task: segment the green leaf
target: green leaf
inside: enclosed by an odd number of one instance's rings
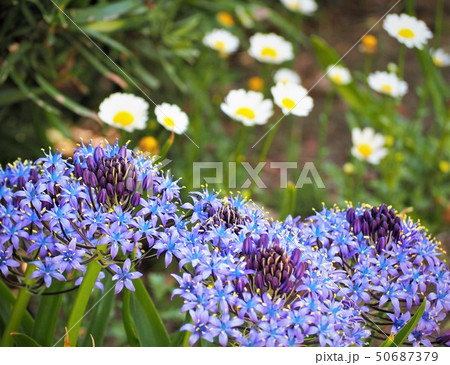
[[[39,343],[46,347],[54,345],[55,340],[54,337],[57,320],[59,316],[60,309],[62,298],[62,294],[56,294],[52,295],[42,295],[35,321],[35,324],[33,330],[33,338]],[[65,283],[56,281],[51,288],[44,291],[47,293],[63,290]]]
[[[0,279],[0,306],[3,310],[0,310],[0,315],[5,322],[6,323],[10,316],[12,308],[16,301],[16,299],[14,295],[5,283]],[[28,311],[26,311],[23,320],[23,326],[26,332],[31,332],[34,325],[34,321],[32,317]]]
[[[99,292],[98,298],[99,302],[94,309],[86,333],[82,346],[87,347],[92,347],[92,338],[93,338],[96,346],[102,346],[104,339],[106,330],[110,321],[111,312],[113,308],[116,295],[112,289],[115,283],[112,279],[111,275],[106,274],[106,278],[103,280],[104,286],[104,293]]]
[[[135,293],[131,295],[131,312],[137,333],[141,346],[152,347],[165,347],[170,345],[170,338],[155,306],[141,279],[138,279],[133,282],[136,289]]]
[[[69,339],[71,347],[76,347],[80,327],[82,323],[82,319],[84,318],[88,302],[97,279],[102,267],[95,259],[94,261],[90,262],[87,270],[74,302],[70,315],[67,326],[67,331],[69,331]]]
[[[67,11],[68,13],[75,23],[85,23],[103,20],[111,20],[119,18],[120,15],[127,13],[139,7],[145,8],[142,4],[142,0],[128,0],[107,4],[101,4],[94,6],[89,6],[85,8],[75,9],[71,9]]]
[[[139,339],[137,337],[136,329],[134,325],[131,313],[131,292],[128,290],[124,290],[122,300],[122,316],[124,327],[128,340],[130,346],[135,347],[140,347]]]
[[[425,297],[422,303],[414,315],[402,329],[397,333],[393,339],[391,336],[384,341],[380,346],[383,347],[397,347],[401,345],[407,338],[417,325],[419,321],[422,317],[424,313],[427,301],[426,301]]]
[[[12,332],[11,335],[16,345],[20,347],[41,347],[41,345],[32,338],[29,336],[23,333]]]
[[[81,116],[90,118],[96,120],[98,119],[96,113],[90,110],[70,99],[61,93],[48,82],[40,75],[36,75],[36,80],[41,87],[51,96],[53,97],[55,101],[66,107],[71,110],[75,113]]]

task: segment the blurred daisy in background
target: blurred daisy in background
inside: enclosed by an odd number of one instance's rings
[[[312,98],[307,95],[307,90],[300,85],[291,83],[284,84],[282,83],[278,83],[270,89],[273,96],[275,104],[281,108],[284,114],[292,114],[298,116],[307,116],[312,109],[314,104]]]
[[[223,26],[230,27],[232,27],[234,24],[234,20],[233,16],[229,13],[224,11],[220,11],[216,16],[217,21]]]
[[[225,98],[225,100],[221,105],[221,110],[231,118],[242,123],[246,126],[261,125],[266,124],[268,120],[273,114],[273,102],[269,99],[264,100],[264,96],[262,93],[253,91],[247,91],[243,89],[238,89],[236,90],[231,90]]]
[[[317,3],[313,0],[281,0],[281,3],[288,9],[292,11],[299,12],[305,15],[311,15],[316,11],[318,7]]]
[[[275,84],[279,83],[280,82],[284,84],[290,83],[299,84],[301,83],[301,79],[299,75],[294,71],[290,69],[286,68],[280,68],[274,75],[274,80]]]
[[[342,66],[338,65],[331,65],[327,67],[326,73],[328,78],[334,83],[340,85],[345,85],[349,84],[352,80],[351,74],[349,70],[346,68]]]
[[[353,156],[360,160],[365,160],[372,164],[377,164],[387,155],[388,151],[384,146],[385,144],[385,139],[382,135],[377,133],[370,127],[367,127],[363,129],[356,128],[352,129],[352,140],[353,146],[351,152]]]
[[[265,85],[264,81],[261,77],[255,76],[248,79],[247,84],[249,89],[255,91],[261,91],[264,89],[264,85]]]
[[[145,128],[148,117],[148,111],[149,105],[143,98],[127,93],[114,93],[107,97],[100,105],[98,115],[101,120],[105,123],[113,126],[117,128],[125,130],[129,132],[136,130]]]
[[[390,73],[382,71],[378,71],[373,73],[368,76],[368,83],[371,88],[376,91],[380,93],[388,95],[394,97],[403,97],[407,93],[408,89],[408,84],[404,81],[398,78],[398,76],[394,73]]]
[[[400,43],[404,44],[409,48],[417,48],[422,49],[429,39],[433,37],[432,33],[424,22],[406,14],[391,14],[387,15],[383,23],[383,27],[388,33],[388,34],[397,39]]]
[[[215,29],[205,35],[203,39],[203,43],[208,47],[213,49],[223,54],[229,54],[234,52],[238,49],[239,45],[239,39],[227,30],[219,29]]]
[[[367,54],[372,54],[376,53],[378,44],[378,40],[377,39],[374,35],[368,34],[362,38],[359,48],[360,51]]]
[[[177,134],[183,134],[187,129],[189,122],[188,115],[184,112],[176,105],[166,103],[162,103],[155,108],[155,112],[158,122],[168,130]]]
[[[446,53],[443,49],[439,48],[438,49],[434,49],[430,50],[430,53],[434,64],[439,67],[445,67],[450,65],[450,54]]]
[[[273,33],[265,34],[257,33],[250,37],[250,47],[248,52],[250,56],[262,62],[277,64],[293,59],[293,49],[292,44],[284,39],[284,38]]]

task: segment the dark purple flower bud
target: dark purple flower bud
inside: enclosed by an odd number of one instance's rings
[[[99,163],[102,161],[103,157],[105,157],[105,153],[102,147],[98,146],[94,149],[94,157],[96,162]]]
[[[346,218],[350,225],[354,225],[353,224],[355,220],[355,213],[354,208],[349,208],[347,211]]]
[[[372,207],[371,211],[373,219],[374,218],[377,216],[378,212],[378,211],[377,207]]]
[[[128,177],[125,182],[125,186],[127,191],[132,192],[134,192],[136,187],[136,184],[134,179],[130,177]]]
[[[377,252],[380,253],[386,248],[386,241],[385,237],[380,237],[378,240],[376,248]]]
[[[119,158],[121,158],[125,159],[127,156],[127,148],[126,146],[122,146],[119,151],[118,154]]]
[[[292,263],[296,266],[299,262],[301,257],[301,251],[297,248],[295,248],[292,253],[291,255],[291,259]]]
[[[107,193],[109,197],[113,197],[115,194],[113,185],[109,183],[107,183],[106,188]]]
[[[94,159],[93,156],[89,155],[87,158],[86,162],[88,167],[91,171],[94,171],[96,168],[96,164]]]
[[[248,255],[251,254],[252,251],[253,241],[250,237],[248,237],[244,239],[242,251],[244,255]]]
[[[31,169],[30,174],[30,181],[34,183],[36,183],[39,179],[39,175],[36,169]]]
[[[379,209],[380,213],[386,215],[388,214],[388,210],[386,204],[384,204],[384,203],[380,205]]]
[[[386,230],[384,228],[380,228],[377,233],[378,235],[378,237],[385,237],[386,235]]]
[[[98,194],[97,200],[99,204],[105,204],[107,201],[107,194],[106,189],[101,189],[99,193]]]
[[[153,181],[152,175],[150,174],[148,175],[146,175],[143,180],[142,185],[143,190],[146,191],[150,189],[152,185]]]
[[[369,225],[367,221],[365,221],[362,226],[362,231],[364,236],[368,236],[370,233]]]
[[[271,286],[273,290],[277,290],[279,286],[279,281],[277,277],[273,277],[271,281]]]
[[[369,221],[371,218],[371,214],[369,210],[365,210],[363,214],[364,219],[367,221]]]
[[[19,189],[22,189],[25,185],[25,178],[22,176],[20,176],[17,181],[17,185]]]
[[[263,274],[261,272],[257,272],[256,276],[255,277],[255,285],[257,288],[262,290],[264,287],[264,281]]]
[[[358,217],[355,221],[355,223],[353,229],[355,234],[357,235],[361,232],[362,228],[362,217]]]
[[[113,173],[110,173],[108,174],[106,180],[107,178],[107,183],[113,184],[114,182],[114,178],[112,174]]]
[[[89,183],[90,187],[93,187],[94,188],[98,186],[98,181],[96,176],[95,173],[91,172],[90,174],[89,172]]]
[[[370,225],[370,231],[373,232],[377,230],[378,225],[377,220],[372,220],[371,224]]]
[[[261,234],[260,238],[258,242],[258,246],[263,248],[267,248],[269,243],[269,236],[266,234]]]
[[[101,176],[99,180],[99,186],[103,188],[107,187],[106,186],[106,178],[103,176]]]
[[[237,279],[236,286],[235,286],[237,291],[239,292],[243,292],[245,288],[245,284],[242,278],[238,278],[240,279]]]
[[[116,192],[119,199],[121,199],[123,197],[125,190],[125,186],[123,182],[119,182],[116,187]]]
[[[137,206],[141,203],[140,202],[141,197],[139,193],[135,193],[132,197],[131,202],[132,206],[136,207]]]
[[[442,335],[437,337],[436,340],[437,343],[445,346],[450,347],[450,331],[448,331]]]
[[[86,185],[90,186],[90,174],[89,170],[85,169],[82,174],[83,181]]]
[[[295,270],[294,275],[296,278],[300,278],[302,277],[304,273],[306,268],[306,264],[304,263],[300,263],[302,264],[297,265]]]

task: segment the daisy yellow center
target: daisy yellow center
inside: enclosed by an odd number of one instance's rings
[[[134,120],[134,117],[130,112],[126,111],[119,111],[114,115],[113,120],[114,123],[125,127],[126,126],[128,126],[132,124]]]
[[[216,41],[214,45],[216,49],[221,51],[224,50],[225,46],[224,42],[220,41]]]
[[[253,110],[249,108],[245,107],[240,107],[242,108],[237,109],[235,113],[236,115],[244,117],[248,119],[253,119],[255,118],[255,114]]]
[[[164,125],[168,128],[173,128],[175,125],[175,123],[173,119],[168,117],[165,117],[163,120]]]
[[[282,104],[285,108],[290,110],[295,107],[296,104],[292,99],[288,98],[283,98],[281,102],[282,102]]]
[[[443,66],[443,62],[438,58],[434,57],[433,60],[434,64],[439,67],[442,67]]]
[[[372,148],[369,144],[365,143],[358,145],[357,148],[358,152],[360,153],[363,158],[367,158],[368,157],[373,153],[373,149]]]
[[[403,28],[398,31],[398,35],[403,38],[409,39],[414,38],[415,34],[414,33],[411,29],[407,28]]]
[[[261,56],[265,57],[276,58],[277,56],[277,52],[274,48],[270,47],[264,47],[261,51]]]
[[[385,85],[381,85],[380,90],[385,93],[388,94],[392,94],[392,86],[388,84],[383,84]]]
[[[338,84],[341,84],[343,80],[341,75],[335,74],[337,75],[334,75],[331,77],[332,81]]]

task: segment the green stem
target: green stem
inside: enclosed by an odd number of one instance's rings
[[[41,300],[37,314],[32,336],[41,346],[52,346],[54,343],[54,335],[62,299],[62,294],[57,294],[55,295],[45,295],[41,296]],[[53,292],[63,290],[66,282],[55,282],[49,291]]]
[[[5,329],[2,342],[2,347],[11,347],[14,343],[13,336],[12,338],[11,333],[17,331],[25,314],[27,310],[27,307],[31,298],[31,294],[28,290],[28,286],[30,283],[30,277],[36,267],[33,265],[28,265],[25,274],[25,278],[24,283],[28,285],[20,289],[19,294],[14,305],[12,313],[8,323]]]
[[[67,325],[67,329],[69,336],[70,347],[76,347],[78,338],[79,330],[82,323],[82,320],[85,314],[86,308],[93,289],[97,280],[99,274],[102,268],[98,261],[94,259],[88,266],[87,270],[77,294]]]
[[[2,301],[4,300],[7,304],[11,306],[11,308],[13,307],[16,301],[16,298],[9,288],[3,281],[4,280],[0,280],[0,297]],[[34,321],[32,317],[28,311],[25,311],[25,314],[23,320],[23,325],[25,329],[27,332],[31,332],[32,329],[34,325]],[[9,317],[9,312],[8,314],[8,319]]]
[[[443,21],[444,4],[444,0],[437,0],[436,12],[435,21],[434,43],[434,49],[440,48],[439,47],[441,38]]]
[[[332,87],[327,93],[324,107],[323,112],[319,117],[319,150],[318,154],[321,165],[325,156],[326,148],[326,142],[327,132],[330,116],[334,98],[334,90]]]
[[[407,0],[406,3],[406,10],[407,14],[412,15],[415,13],[415,0]]]
[[[406,46],[402,44],[400,47],[399,53],[398,66],[398,74],[399,78],[403,79],[405,60],[406,50]]]
[[[273,125],[272,128],[267,135],[266,135],[264,144],[260,154],[259,161],[260,162],[261,162],[265,161],[268,152],[272,144],[275,135],[281,123],[280,121]]]
[[[234,154],[234,160],[235,162],[239,162],[243,147],[244,147],[247,133],[247,128],[249,128],[242,124],[240,127],[239,133],[238,142],[235,149]]]

